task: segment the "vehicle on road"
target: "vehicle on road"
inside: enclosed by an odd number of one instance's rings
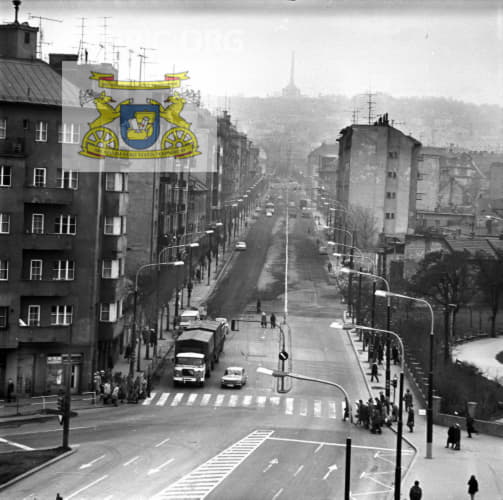
[[[180,316],[180,322],[179,324],[180,328],[184,329],[189,326],[194,322],[196,321],[200,321],[202,318],[199,309],[188,309],[183,311]]]
[[[211,376],[211,372],[214,368],[214,364],[219,362],[219,358],[224,346],[226,329],[222,322],[208,320],[208,321],[193,322],[187,329],[182,331],[181,335],[176,339],[174,348],[175,356],[174,360],[173,381],[174,385],[185,384],[196,384],[203,387],[206,378]]]
[[[242,388],[246,384],[247,378],[246,370],[242,367],[236,366],[228,367],[225,371],[221,379],[221,387],[235,387]]]
[[[318,253],[321,255],[328,255],[328,250],[326,246],[320,246],[318,249]]]
[[[235,245],[235,250],[242,251],[246,250],[247,248],[247,246],[246,242],[242,241],[237,241]]]
[[[267,211],[266,213],[266,217],[272,217],[272,215],[273,215],[271,211]]]
[[[297,216],[297,212],[294,208],[294,210],[289,210],[289,217],[294,218],[298,217]]]

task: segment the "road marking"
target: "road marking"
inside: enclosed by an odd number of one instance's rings
[[[275,500],[280,496],[284,489],[282,487],[281,489],[277,491],[277,492],[272,498],[272,500]]]
[[[307,400],[303,399],[302,399],[300,403],[300,416],[307,416],[308,407]]]
[[[89,462],[80,466],[78,470],[83,469],[91,467],[93,465],[104,458],[106,455],[104,454]]]
[[[346,447],[346,443],[324,442],[309,440],[305,440],[290,438],[273,437],[269,437],[268,440],[275,441],[295,442],[296,443],[313,444],[319,445],[318,448],[320,448],[323,446]],[[368,446],[358,445],[353,444],[352,448],[358,449],[371,450],[394,451],[394,448],[384,448]]]
[[[177,393],[174,397],[171,403],[171,406],[178,406],[178,405],[181,401],[183,399],[184,393]]]
[[[180,500],[181,498],[190,499],[203,499],[220,484],[248,457],[262,444],[272,435],[274,431],[268,430],[256,430],[239,441],[227,448],[180,479],[158,493],[152,497],[152,500]]]
[[[215,403],[214,405],[218,407],[221,406],[222,406],[223,402],[225,396],[221,394],[218,394],[216,398]]]
[[[159,447],[161,446],[170,440],[170,438],[167,438],[165,439],[159,443],[155,445],[155,447]]]
[[[265,404],[267,399],[266,396],[257,396],[257,404],[259,408],[264,408]]]
[[[318,447],[316,449],[314,453],[316,453],[321,450],[324,445],[324,443],[320,443]]]
[[[188,405],[186,406],[192,406],[194,403],[198,396],[198,394],[196,393],[191,393],[189,396],[188,400],[186,404]]]
[[[136,456],[134,457],[128,461],[123,464],[123,466],[128,466],[133,463],[138,459],[139,459],[139,456]]]
[[[163,406],[166,402],[170,395],[170,393],[165,393],[167,392],[163,393],[159,399],[156,404],[158,406]]]
[[[208,404],[210,400],[212,395],[210,394],[204,394],[200,403],[200,406],[204,406],[208,405]]]
[[[322,406],[322,402],[319,400],[315,400],[314,403],[314,417],[319,418],[321,418]]]
[[[231,395],[229,401],[228,405],[231,407],[236,407],[237,405],[238,400],[238,396],[234,395]]]
[[[155,468],[150,469],[147,474],[147,475],[151,475],[156,473],[160,471],[160,470],[174,461],[174,458],[172,458]]]
[[[151,393],[150,397],[148,397],[143,401],[142,405],[150,405],[152,401],[156,395],[156,392],[151,392]]]
[[[337,465],[335,464],[334,464],[330,466],[329,465],[327,473],[323,476],[323,480],[326,480],[329,476],[331,472],[338,469]]]
[[[273,467],[273,465],[277,465],[279,462],[277,458],[274,458],[269,462],[267,466],[263,471],[263,473],[266,473],[269,469]]]
[[[294,477],[295,477],[301,472],[304,467],[304,465],[300,465],[296,472],[294,473]]]
[[[269,400],[273,406],[279,407],[280,399],[280,397],[276,396],[273,396],[269,397]]]
[[[25,445],[11,441],[8,440],[3,438],[0,438],[0,442],[2,442],[12,446],[17,447],[24,450],[29,451],[31,451],[35,449]]]
[[[66,500],[69,500],[80,494],[82,492],[107,478],[108,476],[109,475],[104,475],[80,489],[66,497]]]
[[[251,404],[252,400],[252,396],[250,395],[245,395],[243,399],[243,406],[249,406]]]
[[[292,398],[286,398],[285,405],[285,414],[288,415],[293,415],[294,403],[294,399]]]
[[[329,401],[328,404],[328,418],[336,419],[336,405],[335,401]]]

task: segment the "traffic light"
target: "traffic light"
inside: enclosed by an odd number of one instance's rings
[[[59,394],[57,403],[58,407],[58,420],[61,426],[63,424],[66,416],[67,404],[66,396],[64,395],[60,395]]]

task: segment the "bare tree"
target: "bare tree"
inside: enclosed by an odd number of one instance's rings
[[[378,237],[377,219],[371,210],[365,207],[354,205],[350,207],[349,226],[351,226],[354,232],[354,245],[355,245],[362,250],[368,250],[373,249],[376,245]]]

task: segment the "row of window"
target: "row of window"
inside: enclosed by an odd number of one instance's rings
[[[128,173],[107,172],[105,175],[105,191],[126,192],[128,188]],[[71,189],[78,189],[78,172],[66,169],[58,168],[57,171],[56,185],[58,188]],[[12,187],[13,167],[6,165],[0,165],[0,187]],[[47,169],[43,167],[37,167],[33,169],[33,187],[46,187],[47,181]]]
[[[54,230],[52,234],[57,234],[76,235],[76,217],[72,215],[60,215],[55,217],[53,226]],[[126,233],[126,216],[104,216],[104,234],[118,236]],[[45,214],[34,213],[31,219],[31,234],[45,234]],[[0,213],[0,234],[10,234],[10,229],[11,215],[8,213]]]
[[[80,124],[74,123],[60,123],[57,128],[58,136],[58,143],[75,144],[80,143],[81,132],[80,128]],[[49,133],[49,122],[42,120],[38,120],[34,122],[35,136],[34,138],[35,142],[47,142]],[[0,118],[0,139],[6,139],[7,135],[7,119],[3,118]],[[26,131],[30,126],[30,121],[25,119],[23,122],[23,127]]]
[[[51,280],[68,281],[74,280],[75,274],[75,262],[68,260],[57,260],[52,262],[51,276]],[[102,278],[107,279],[116,279],[125,274],[125,264],[124,259],[104,259],[102,262]],[[30,267],[29,280],[43,280],[43,259],[30,259]],[[9,277],[9,260],[5,259],[0,259],[0,281],[8,281]]]

